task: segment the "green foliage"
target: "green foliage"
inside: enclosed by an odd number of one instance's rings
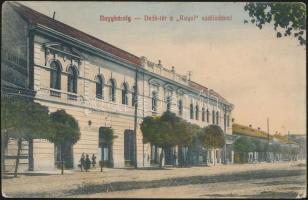
[[[48,112],[48,108],[32,101],[32,100],[21,98],[13,98],[9,100],[1,100],[1,132],[8,134],[8,137],[30,139],[30,138],[35,139],[35,138],[46,139],[47,135],[48,135],[54,131],[54,127],[49,116]]]
[[[244,8],[248,13],[251,18],[250,22],[255,24],[258,28],[262,29],[263,25],[267,23],[273,23],[273,27],[275,31],[277,31],[277,37],[287,36],[291,36],[293,34],[298,39],[300,44],[303,45],[306,43],[306,37],[304,32],[306,29],[306,7],[304,3],[297,2],[273,3],[251,3],[246,4]],[[277,30],[277,27],[284,30],[283,34]],[[243,23],[249,23],[246,19]]]
[[[251,145],[250,150],[250,151],[261,152],[266,152],[267,150],[267,142],[265,142],[265,141],[253,138],[249,139],[251,141],[249,141]]]
[[[52,133],[48,135],[47,139],[51,142],[61,145],[68,144],[75,144],[80,138],[80,130],[78,124],[78,123],[74,118],[74,117],[68,114],[63,110],[58,110],[58,111],[51,113],[51,117],[52,121],[54,124],[55,129]]]
[[[208,149],[218,148],[222,148],[225,144],[224,134],[222,129],[219,126],[215,125],[210,125],[204,128],[203,128],[199,135],[201,141],[203,145],[204,146]]]
[[[239,152],[250,152],[251,150],[251,141],[246,137],[240,137],[234,142],[233,147],[234,151]]]
[[[114,132],[112,128],[106,127],[100,128],[100,135],[102,131],[103,135],[103,141],[101,141],[100,145],[112,145],[115,138],[117,138],[117,136],[114,136]]]
[[[281,145],[277,143],[276,143],[269,145],[269,151],[274,153],[278,153],[281,152]]]
[[[174,113],[167,111],[160,117],[154,117],[150,116],[145,118],[141,124],[141,130],[143,134],[143,143],[151,143],[163,148],[170,147],[177,145],[183,145],[187,146],[191,145],[192,141],[192,133],[190,129],[191,126],[185,121],[178,117]]]

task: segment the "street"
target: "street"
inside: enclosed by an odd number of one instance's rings
[[[301,162],[289,162],[246,164],[220,165],[205,167],[177,168],[169,168],[161,170],[153,169],[104,169],[103,173],[96,169],[89,172],[71,171],[66,171],[64,175],[46,173],[36,174],[21,175],[17,178],[5,178],[2,182],[2,190],[4,195],[8,197],[73,197],[96,198],[116,198],[139,197],[160,198],[164,197],[169,198],[269,198],[290,198],[303,197],[306,193],[306,165]]]

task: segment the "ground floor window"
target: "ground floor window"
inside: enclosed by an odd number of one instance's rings
[[[124,152],[125,166],[132,166],[134,163],[134,131],[132,130],[125,130],[124,133]]]

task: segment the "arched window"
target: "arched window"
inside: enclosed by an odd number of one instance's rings
[[[202,108],[202,120],[204,123],[205,119],[205,108]]]
[[[171,96],[167,96],[166,100],[167,110],[168,111],[170,111],[171,107]]]
[[[128,105],[128,87],[126,83],[123,83],[122,94],[122,104]]]
[[[217,110],[216,115],[216,123],[218,126],[219,122],[219,112]]]
[[[194,114],[193,105],[194,104],[190,104],[190,119],[193,119]]]
[[[102,77],[98,75],[96,78],[96,97],[100,99],[103,99],[103,83],[104,85]]]
[[[116,100],[116,85],[114,79],[110,79],[110,86],[109,97],[111,101],[115,102]]]
[[[181,98],[178,102],[179,115],[181,116],[183,112],[183,103]]]
[[[199,120],[199,106],[197,104],[195,109],[196,109],[195,113],[196,111],[195,116],[196,114],[196,120]]]
[[[212,114],[212,124],[215,124],[215,111],[213,109]]]
[[[209,113],[210,115],[208,108],[206,111],[207,119],[208,124],[209,122]]]
[[[58,62],[54,61],[52,61],[50,65],[51,70],[50,73],[50,88],[56,89],[60,90],[61,88],[61,66]]]
[[[157,98],[157,92],[153,91],[152,94],[152,111],[157,111],[157,100],[158,96]]]
[[[77,93],[77,80],[78,76],[77,75],[77,71],[75,67],[71,66],[70,66],[68,70],[68,92],[75,93]]]

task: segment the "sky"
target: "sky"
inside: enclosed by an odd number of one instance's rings
[[[133,54],[137,56],[143,56],[156,63],[160,60],[165,67],[170,68],[174,66],[177,73],[184,74],[192,70],[192,80],[216,91],[234,105],[233,117],[237,123],[267,130],[267,117],[269,119],[270,135],[277,131],[282,134],[293,133],[306,135],[306,48],[299,45],[298,41],[293,37],[276,38],[276,33],[273,29],[272,24],[268,24],[261,30],[252,24],[243,24],[244,20],[250,18],[243,8],[246,3],[221,2],[217,3],[209,2],[146,2],[54,2],[20,2],[31,8],[51,17],[55,11],[55,19],[74,27]],[[151,16],[172,16],[176,19],[182,16],[198,16],[195,21],[144,21],[144,15]],[[112,22],[100,21],[100,15],[107,16],[129,16],[133,18],[131,22],[124,21]],[[202,21],[202,16],[211,16],[231,16],[231,20],[217,21]],[[140,20],[134,20],[135,17],[140,17]]]

